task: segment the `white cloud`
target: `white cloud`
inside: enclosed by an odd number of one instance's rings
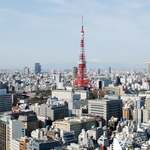
[[[66,0],[38,0],[36,1],[43,2],[49,2],[59,4],[65,4],[66,2]]]

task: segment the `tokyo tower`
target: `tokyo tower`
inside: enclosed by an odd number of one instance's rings
[[[78,70],[76,77],[72,86],[75,87],[77,87],[79,89],[84,89],[88,87],[91,88],[93,88],[93,86],[87,74],[86,65],[85,55],[84,48],[84,38],[83,23],[83,15],[82,17],[82,22],[81,37],[80,50]]]

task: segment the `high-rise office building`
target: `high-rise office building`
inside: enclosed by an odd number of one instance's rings
[[[145,101],[145,109],[150,109],[150,98],[146,98]]]
[[[24,75],[28,75],[29,73],[29,69],[30,68],[26,67],[24,69]]]
[[[130,120],[131,118],[131,113],[130,108],[124,108],[123,111],[123,118],[126,118],[126,120]]]
[[[78,69],[77,67],[73,67],[72,69],[73,79],[73,81],[76,77]]]
[[[40,63],[35,63],[35,74],[42,72],[41,71],[41,67]]]
[[[108,73],[111,73],[111,67],[108,67]]]
[[[4,82],[0,82],[0,89],[6,89],[7,92],[9,89],[8,84]]]
[[[12,105],[15,106],[16,106],[17,102],[17,95],[16,94],[12,94]]]
[[[12,139],[19,138],[22,136],[22,122],[18,120],[12,120],[11,116],[0,116],[0,150],[11,150],[11,147],[13,143],[12,144]]]
[[[31,109],[39,116],[46,117],[44,116],[49,117],[50,117],[51,120],[54,121],[58,119],[63,119],[63,118],[68,116],[68,106],[64,104],[62,104],[54,105],[49,103],[53,103],[52,101],[50,102],[49,100],[48,104],[43,104],[39,106],[31,106],[30,109]]]
[[[11,111],[12,105],[12,99],[11,94],[6,92],[6,89],[0,89],[0,112],[9,111]]]
[[[61,81],[61,73],[57,73],[59,74],[56,74],[56,83],[60,83]]]
[[[143,109],[139,109],[135,108],[133,111],[133,121],[137,122],[135,123],[138,124],[139,124],[143,122]]]
[[[109,84],[113,84],[112,83],[111,79],[100,79],[102,80],[98,81],[97,86],[100,90],[101,89],[105,87],[109,86]]]
[[[119,76],[116,76],[116,80],[114,84],[116,86],[121,85],[120,78]]]
[[[148,109],[143,109],[143,122],[148,122],[150,119],[150,110]]]
[[[25,130],[25,134],[28,136],[30,136],[31,132],[39,127],[39,123],[37,119],[37,116],[32,114],[30,115],[20,115],[18,119],[18,120],[22,121],[22,126]]]
[[[100,69],[97,69],[97,74],[100,75]]]
[[[150,62],[148,62],[148,73],[150,73]]]
[[[122,116],[122,101],[118,95],[118,97],[116,96],[110,96],[107,98],[105,98],[98,100],[99,99],[95,100],[96,99],[90,100],[88,102],[88,114],[99,116],[104,118],[103,119],[106,121],[106,125],[108,121],[112,116],[118,118],[119,120]]]

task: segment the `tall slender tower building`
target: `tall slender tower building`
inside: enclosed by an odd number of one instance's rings
[[[111,67],[108,67],[108,72],[110,75],[111,71]]]
[[[72,86],[75,87],[75,86],[79,89],[83,89],[87,87],[93,88],[93,86],[87,74],[86,65],[85,55],[84,48],[84,38],[83,23],[83,15],[82,18],[82,22],[81,37],[80,49],[79,62],[77,75]]]
[[[35,63],[35,74],[42,72],[41,71],[41,67],[40,63]]]
[[[148,73],[150,73],[150,62],[148,62]]]
[[[73,79],[73,81],[76,77],[78,69],[77,67],[73,67],[72,69]]]

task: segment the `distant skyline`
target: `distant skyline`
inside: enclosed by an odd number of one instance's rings
[[[84,22],[83,20],[85,35],[85,52],[87,64],[87,68],[98,68],[107,69],[107,65],[112,64],[114,69],[117,68],[124,68],[147,69],[147,65],[150,60],[150,1],[146,0],[143,1],[139,0],[128,0],[124,1],[116,0],[73,0],[75,1],[67,0],[13,0],[6,0],[4,1],[0,1],[0,48],[1,54],[0,65],[0,69],[22,69],[25,67],[34,68],[34,63],[39,62],[43,66],[47,66],[47,69],[58,69],[59,66],[65,66],[61,69],[71,69],[71,63],[73,66],[78,66],[78,61],[80,49],[80,35],[82,19],[82,14],[83,12]]]

